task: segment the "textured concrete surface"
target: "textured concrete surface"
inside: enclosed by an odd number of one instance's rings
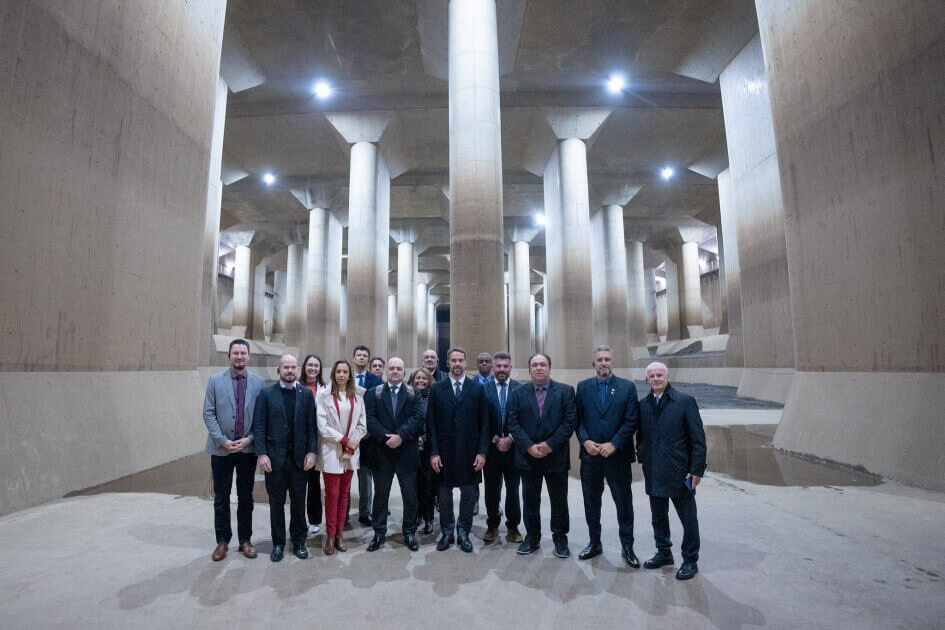
[[[699,576],[684,584],[673,579],[674,567],[653,571],[628,569],[619,556],[614,509],[605,497],[603,520],[604,555],[587,563],[575,559],[586,537],[578,480],[569,479],[572,559],[555,559],[547,534],[539,553],[519,558],[510,544],[482,545],[483,515],[473,523],[474,554],[434,551],[434,535],[423,537],[421,551],[410,554],[396,534],[380,552],[366,553],[369,532],[361,527],[346,533],[350,551],[326,558],[318,549],[304,562],[290,556],[276,565],[264,555],[250,561],[233,552],[219,564],[208,559],[213,545],[211,501],[197,497],[168,494],[105,494],[67,499],[0,518],[0,556],[6,569],[0,577],[0,623],[4,628],[259,627],[277,623],[306,625],[343,616],[346,627],[359,628],[380,624],[392,627],[560,628],[628,626],[721,628],[768,627],[938,628],[945,613],[945,549],[939,531],[945,515],[944,495],[888,484],[861,486],[831,484],[784,487],[782,475],[765,485],[711,472],[698,492],[702,546]],[[646,559],[653,551],[648,507],[640,480],[633,483],[637,554]],[[267,505],[256,503],[254,539],[263,555],[270,550]],[[394,490],[391,523],[399,519],[401,505]],[[682,532],[672,516],[672,534],[677,543]],[[543,505],[545,527],[549,504]]]

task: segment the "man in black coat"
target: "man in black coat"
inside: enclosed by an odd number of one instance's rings
[[[668,515],[668,503],[671,498],[683,526],[684,534],[681,547],[683,562],[675,577],[681,580],[691,579],[698,571],[697,565],[700,543],[695,494],[706,468],[706,440],[698,407],[694,398],[669,385],[669,370],[664,364],[656,362],[649,365],[646,370],[650,393],[640,402],[641,428],[638,443],[638,457],[643,468],[646,492],[649,496],[657,553],[643,564],[647,568],[656,568],[673,563]]]
[[[398,479],[404,506],[402,530],[406,547],[414,551],[419,549],[416,533],[417,497],[417,474],[419,466],[419,453],[418,438],[423,428],[424,418],[414,413],[416,395],[412,388],[403,382],[405,373],[404,363],[400,358],[392,357],[386,364],[387,383],[366,391],[365,400],[368,433],[374,445],[374,476],[375,492],[373,504],[372,520],[375,534],[366,551],[374,552],[386,541],[389,496],[394,476]]]
[[[461,348],[452,348],[448,353],[447,358],[450,369],[449,377],[435,384],[431,389],[427,410],[427,426],[430,444],[431,464],[434,470],[442,475],[438,497],[441,526],[441,537],[437,544],[437,550],[445,551],[457,540],[462,551],[469,553],[474,549],[468,536],[472,525],[473,507],[477,499],[476,490],[481,479],[481,471],[485,464],[489,445],[489,417],[490,409],[483,386],[465,376],[466,360],[465,351]],[[454,519],[453,502],[453,490],[460,487],[461,493],[458,524]],[[457,534],[454,540],[454,525]]]
[[[314,467],[317,444],[315,402],[311,391],[297,382],[298,368],[297,360],[292,355],[284,355],[280,358],[278,371],[280,380],[275,384],[264,388],[257,397],[253,417],[253,442],[260,469],[264,472],[267,492],[269,497],[271,526],[273,545],[271,560],[278,563],[283,557],[286,531],[284,507],[287,490],[290,498],[290,536],[294,546],[294,553],[300,560],[309,557],[305,543],[307,532],[305,512],[305,502],[307,483],[307,471]]]
[[[511,356],[505,352],[498,352],[491,358],[492,380],[483,385],[492,408],[490,416],[490,427],[491,443],[484,472],[484,489],[487,517],[487,530],[483,536],[484,543],[492,543],[496,539],[501,518],[500,504],[503,480],[506,491],[505,512],[508,542],[520,543],[523,539],[518,527],[521,520],[520,485],[520,474],[515,465],[514,441],[509,432],[508,419],[509,395],[522,384],[511,379]]]
[[[443,371],[438,368],[438,356],[435,350],[431,349],[428,349],[422,353],[421,363],[430,373],[435,382],[440,382],[448,378],[448,373]]]
[[[569,442],[576,425],[575,393],[573,387],[550,380],[551,359],[540,352],[529,359],[529,371],[532,382],[519,387],[511,396],[508,414],[509,430],[514,440],[516,467],[521,471],[524,517],[526,536],[517,551],[522,556],[539,549],[541,533],[540,511],[542,480],[547,484],[551,505],[550,524],[557,558],[566,558],[571,555],[568,548],[569,514],[567,496],[570,463]]]
[[[601,533],[601,506],[605,478],[615,504],[623,558],[630,567],[639,568],[640,563],[633,550],[633,527],[634,521],[631,486],[631,463],[635,461],[633,437],[639,426],[639,407],[636,388],[632,381],[613,375],[613,352],[609,347],[601,346],[595,349],[593,360],[596,376],[582,381],[577,386],[576,402],[578,423],[577,433],[580,444],[581,477],[585,514],[588,525],[590,541],[578,556],[582,561],[602,554]]]
[[[371,516],[372,512],[374,451],[373,444],[368,443],[363,446],[360,456],[360,465],[357,473],[359,494],[359,516],[358,521],[363,525],[372,526]],[[364,345],[357,345],[353,352],[353,372],[351,376],[357,386],[367,390],[383,384],[383,380],[369,369],[371,349]]]

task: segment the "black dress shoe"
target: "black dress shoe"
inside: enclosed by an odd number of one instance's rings
[[[442,534],[440,538],[437,543],[436,547],[437,551],[445,551],[455,542],[453,534]]]
[[[419,548],[419,544],[417,538],[415,534],[405,534],[404,538],[404,542],[408,549],[412,551],[417,551]]]
[[[526,536],[522,542],[517,549],[517,554],[522,555],[527,555],[532,553],[540,548],[540,542],[532,539]]]
[[[293,552],[296,557],[300,559],[306,559],[309,557],[309,553],[305,545],[303,544],[301,545],[295,545]]]
[[[651,558],[644,562],[644,567],[648,569],[653,569],[668,565],[672,565],[674,562],[674,558],[670,552],[657,551],[657,553]]]
[[[698,567],[696,562],[692,562],[684,561],[676,574],[676,580],[688,580],[693,578],[698,572]]]
[[[280,545],[275,545],[271,551],[270,558],[272,562],[280,562],[283,558],[284,550],[284,546]]]
[[[623,558],[630,567],[635,568],[640,568],[640,562],[633,550],[632,546],[623,546],[622,555]]]
[[[587,560],[593,558],[602,554],[603,549],[601,544],[592,542],[587,545],[579,554],[579,560]]]
[[[362,525],[368,527],[372,526],[372,521],[370,517],[366,516],[361,516],[358,518],[358,522]]]
[[[379,534],[375,534],[372,540],[367,547],[367,552],[373,552],[379,549],[383,545],[386,540],[386,536]]]
[[[566,538],[560,538],[554,541],[554,554],[556,557],[564,559],[570,557],[570,552]]]
[[[433,529],[431,521],[424,521],[423,527],[421,531],[425,535],[427,535],[431,533]]]
[[[471,553],[473,550],[473,545],[469,538],[467,534],[463,532],[458,534],[458,545],[463,552],[467,553]]]

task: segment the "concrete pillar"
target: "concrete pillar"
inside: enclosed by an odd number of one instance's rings
[[[536,320],[535,328],[536,352],[546,352],[546,310],[543,304],[536,304]]]
[[[498,51],[495,0],[465,0],[449,2],[449,135],[450,267],[451,345],[463,347],[472,358],[481,351],[492,351],[505,345],[506,334],[503,323],[503,204]]]
[[[530,336],[529,355],[533,354],[536,350],[536,313],[538,306],[534,295],[529,295],[529,324]],[[521,365],[528,365],[527,364],[519,364]]]
[[[397,334],[398,326],[398,309],[396,289],[388,295],[387,310],[388,315],[387,319],[388,335],[388,339],[396,340],[398,338]],[[388,350],[392,356],[399,351],[389,343]],[[388,354],[378,354],[377,356],[388,358]]]
[[[326,363],[342,355],[339,334],[342,251],[343,228],[337,218],[327,208],[315,207],[309,211],[308,262],[306,283],[306,309],[305,346],[320,354]]]
[[[626,243],[627,261],[627,281],[629,306],[628,325],[631,346],[640,347],[647,345],[647,329],[648,323],[647,300],[647,285],[643,251],[644,247],[642,242],[634,240]]]
[[[280,270],[273,271],[273,291],[274,295],[273,314],[272,341],[284,343],[285,339],[286,313],[286,301],[287,275],[286,271]]]
[[[658,342],[655,295],[656,287],[656,271],[655,266],[648,266],[645,258],[644,263],[644,297],[645,303],[644,312],[646,324],[646,334],[645,339],[647,347]]]
[[[397,324],[395,328],[396,336],[396,352],[405,362],[409,366],[413,365],[419,356],[417,348],[419,321],[417,306],[418,304],[425,319],[425,293],[422,301],[418,301],[417,266],[417,256],[413,241],[398,242],[397,279]]]
[[[232,334],[237,337],[250,335],[252,327],[254,285],[255,275],[251,266],[252,258],[252,251],[248,245],[237,244],[235,248],[234,287],[232,326]]]
[[[757,3],[759,30],[768,85],[782,196],[796,370],[773,445],[861,467],[883,476],[944,491],[942,411],[945,406],[945,229],[942,210],[945,197],[945,108],[941,90],[945,82],[945,19],[942,2],[798,2],[772,0]],[[747,287],[742,277],[743,319],[748,355]]]
[[[252,265],[254,279],[253,283],[252,304],[252,328],[250,334],[252,339],[262,341],[266,340],[267,334],[266,330],[267,312],[271,307],[267,302],[267,282],[268,268],[263,256],[254,250]]]
[[[533,325],[531,285],[531,273],[529,249],[529,243],[523,240],[513,242],[510,276],[515,279],[510,282],[512,290],[510,304],[511,319],[510,352],[514,366],[525,366],[529,357],[533,352]]]
[[[298,347],[302,345],[305,320],[305,307],[306,303],[305,286],[305,270],[303,264],[303,256],[304,248],[301,243],[294,242],[287,245],[287,268],[285,274],[286,285],[284,299],[284,318],[285,346]]]
[[[680,307],[680,286],[678,268],[676,264],[669,256],[665,256],[664,261],[664,275],[666,284],[665,297],[666,323],[666,332],[663,334],[667,340],[678,340],[682,338]]]
[[[429,301],[428,286],[427,282],[417,282],[414,287],[414,296],[413,301],[415,305],[416,350],[409,360],[415,362],[419,361],[420,356],[430,345],[429,339],[433,332],[429,325],[429,317],[427,305]],[[404,361],[409,361],[405,356]]]
[[[431,296],[427,303],[428,314],[427,317],[427,342],[426,347],[437,349],[438,347],[439,335],[439,329],[436,318],[436,302]]]
[[[348,296],[347,284],[343,284],[341,288],[341,297],[339,319],[339,328],[340,350],[336,358],[347,358],[355,344],[348,344],[348,303],[347,294]]]
[[[698,243],[689,241],[681,244],[681,266],[680,301],[681,331],[689,338],[701,337],[703,333],[701,289],[700,278]]]
[[[348,336],[354,344],[366,344],[377,353],[379,340],[386,337],[387,283],[378,284],[377,258],[377,182],[378,152],[375,143],[361,141],[352,145],[350,159],[349,205],[348,225],[347,302],[349,318],[347,330]],[[379,317],[379,309],[383,309],[383,318]],[[383,302],[379,299],[383,293]]]

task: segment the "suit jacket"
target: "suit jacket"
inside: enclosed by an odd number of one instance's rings
[[[684,486],[687,473],[702,477],[706,468],[706,441],[703,426],[696,401],[693,397],[667,384],[658,406],[652,392],[640,402],[641,424],[637,453],[644,472],[646,493],[651,496],[664,497],[682,497],[691,492]]]
[[[401,383],[398,393],[397,410],[393,409],[390,383],[386,383],[380,386],[380,397],[376,387],[368,391],[365,400],[368,433],[374,446],[375,465],[392,467],[395,461],[403,458],[412,461],[415,468],[419,466],[419,447],[417,439],[423,430],[425,418],[417,413],[419,393],[406,383]],[[392,449],[386,445],[386,433],[397,433],[403,441],[399,447]]]
[[[367,433],[366,416],[363,396],[360,392],[356,393],[350,430],[348,430],[348,417],[340,418],[334,404],[330,388],[326,388],[320,391],[316,404],[317,409],[316,420],[319,442],[319,448],[316,460],[316,467],[321,471],[338,475],[345,471],[342,461],[343,449],[341,442],[347,429],[347,437],[351,440],[359,443],[359,447],[352,456],[347,468],[356,471],[361,465],[365,440]]]
[[[369,390],[378,385],[382,385],[384,383],[383,379],[382,379],[368,370],[365,374],[364,382],[363,386],[365,390]],[[357,376],[353,374],[352,377],[354,380],[356,386],[357,384]]]
[[[287,447],[288,423],[282,396],[280,382],[276,383],[262,390],[256,400],[253,429],[255,453],[259,456],[265,455],[270,458],[273,472],[280,472],[284,464]],[[293,448],[296,464],[302,469],[306,454],[317,452],[317,439],[315,431],[315,402],[311,390],[297,382],[291,386],[296,389],[296,401],[294,423],[294,441]]]
[[[581,445],[579,453],[583,462],[601,462],[611,459],[626,460],[626,465],[635,461],[634,436],[639,428],[639,406],[636,387],[632,381],[614,376],[608,389],[604,406],[600,404],[598,380],[596,376],[580,382],[577,387],[576,398],[577,422],[577,434]],[[608,459],[600,455],[591,456],[582,445],[588,439],[598,443],[611,442],[617,449]]]
[[[207,386],[203,408],[203,418],[208,430],[205,451],[211,455],[224,456],[230,453],[222,446],[225,441],[234,439],[236,418],[236,393],[232,382],[231,369],[212,375]],[[247,379],[244,405],[244,437],[252,437],[253,418],[255,401],[264,384],[264,380],[258,375],[249,372],[245,375]],[[243,452],[251,452],[251,445]]]
[[[427,405],[427,428],[430,446],[429,456],[440,456],[442,463],[442,484],[448,487],[478,484],[481,479],[481,471],[474,471],[474,461],[477,454],[487,455],[489,450],[489,406],[483,386],[467,376],[464,381],[460,398],[455,397],[452,381],[448,378],[436,383],[431,389]]]
[[[543,414],[539,415],[535,386],[531,383],[525,384],[515,390],[510,397],[508,412],[508,423],[516,448],[515,464],[518,469],[528,471],[557,472],[568,471],[570,467],[569,440],[576,427],[576,416],[575,393],[573,387],[553,380],[549,382],[543,407]],[[528,448],[545,440],[553,452],[543,458],[534,458],[526,452]]]
[[[507,382],[508,388],[506,395],[506,416],[500,429],[501,409],[498,394],[495,382],[490,383],[488,386],[484,386],[485,392],[491,408],[490,419],[490,442],[494,436],[505,437],[509,435],[508,419],[509,405],[512,392],[521,386],[521,382],[510,379]]]

